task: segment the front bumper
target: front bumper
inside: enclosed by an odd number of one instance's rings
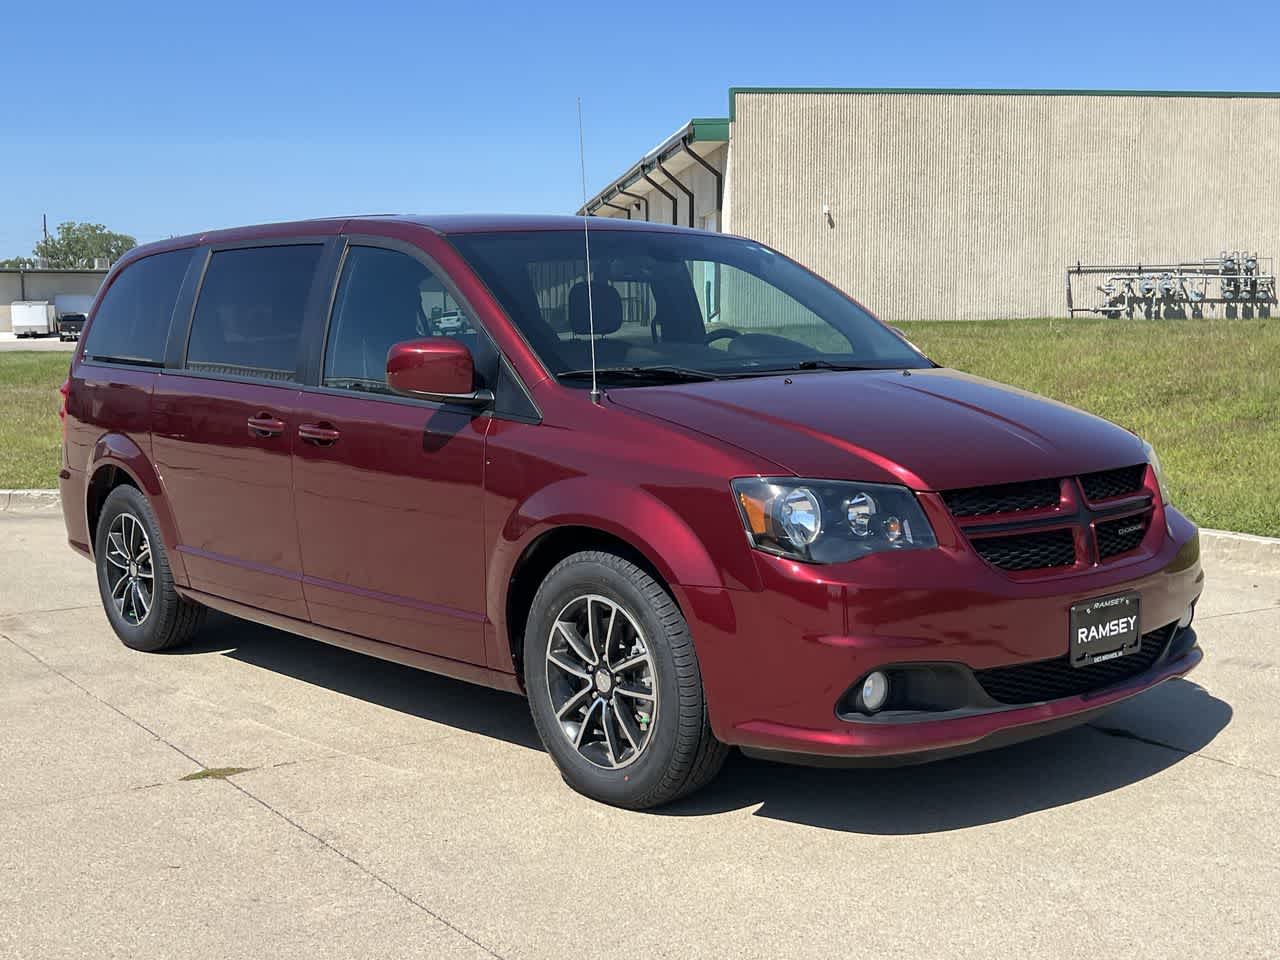
[[[1013,742],[1086,720],[1109,706],[1193,669],[1203,657],[1189,628],[1172,635],[1166,653],[1142,673],[1085,693],[1042,702],[864,720],[841,717],[837,706],[852,684],[872,669],[895,664],[957,664],[974,671],[1051,660],[1067,653],[1069,608],[1082,600],[1131,589],[1141,593],[1140,631],[1145,634],[1177,622],[1198,597],[1203,585],[1196,528],[1174,510],[1166,510],[1168,534],[1153,555],[1101,565],[1085,572],[1031,582],[1009,579],[963,549],[922,551],[872,557],[839,568],[807,565],[762,555],[756,558],[764,588],[759,591],[681,589],[679,593],[696,640],[713,730],[721,740],[750,750],[816,757],[869,758],[899,756],[923,759]]]
[[[1022,707],[1007,707],[944,719],[877,723],[850,722],[844,731],[812,730],[766,721],[750,721],[740,726],[741,744],[753,753],[802,763],[805,757],[898,758],[907,762],[922,762],[1002,746],[1066,729],[1089,721],[1110,707],[1170,679],[1184,676],[1202,661],[1203,654],[1192,637],[1181,653],[1132,679],[1094,694],[1079,695]]]

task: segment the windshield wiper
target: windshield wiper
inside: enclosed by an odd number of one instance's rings
[[[859,371],[897,369],[897,367],[870,363],[851,363],[830,361],[821,359],[810,359],[797,362],[793,364],[763,368],[758,368],[755,372],[762,374],[769,374],[798,371],[820,370],[825,371]]]
[[[707,371],[668,365],[646,367],[597,367],[595,373],[598,378],[605,379],[612,378],[630,380],[643,380],[661,383],[700,382],[723,379],[721,375]],[[590,380],[592,376],[592,369],[577,369],[556,374],[559,379]]]

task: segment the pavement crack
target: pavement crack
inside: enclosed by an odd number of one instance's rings
[[[27,616],[36,616],[48,614],[86,610],[100,609],[101,604],[86,604],[66,607],[20,611],[13,611],[0,613],[0,620],[5,620]]]
[[[0,633],[0,638],[2,638],[57,676],[69,683],[86,695],[114,712],[129,722],[203,769],[205,765],[180,747],[126,712],[93,692],[65,673],[46,661],[37,654],[6,634]]]
[[[1273,779],[1280,779],[1280,775],[1259,768],[1238,763],[1198,751],[1185,749],[1163,741],[1141,735],[1121,728],[1101,726],[1095,723],[1088,723],[1087,727],[1108,736],[1124,739],[1172,751],[1186,757],[1194,757]]]
[[[395,885],[372,869],[323,838],[235,781],[228,779],[226,783],[323,847],[353,866],[397,896],[465,939],[497,960],[506,960],[503,956],[476,938]]]
[[[1122,728],[1101,726],[1095,723],[1088,723],[1088,727],[1109,736],[1133,741],[1170,750],[1186,756],[1192,755],[1194,751],[1189,751],[1169,743],[1144,736]]]
[[[0,812],[31,810],[46,810],[61,805],[75,803],[86,800],[96,800],[124,796],[169,785],[169,781],[160,781],[114,790],[86,792],[52,799],[0,804]]]
[[[1280,609],[1280,600],[1277,603],[1270,606],[1254,608],[1245,610],[1232,611],[1205,616],[1197,617],[1195,622],[1200,623],[1211,621],[1224,618],[1242,616],[1260,613],[1275,612]]]

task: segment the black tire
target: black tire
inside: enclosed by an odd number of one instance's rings
[[[95,554],[100,594],[108,620],[122,643],[133,650],[156,652],[187,644],[202,623],[206,612],[204,607],[177,594],[166,552],[155,516],[146,497],[133,486],[121,485],[112,490],[104,503],[95,533]],[[150,602],[145,601],[145,576],[141,577],[136,606],[123,600],[124,609],[118,609],[112,590],[130,574],[110,558],[120,556],[113,548],[110,537],[117,520],[131,529],[134,521],[140,526],[149,547],[151,583]],[[145,606],[145,615],[137,616]]]
[[[729,749],[715,738],[710,727],[698,661],[685,619],[666,588],[633,562],[609,552],[591,551],[573,554],[554,566],[539,588],[531,605],[524,638],[524,679],[534,721],[541,740],[568,784],[578,792],[607,804],[637,810],[668,803],[704,786],[718,774]],[[620,606],[642,631],[651,660],[657,697],[655,719],[642,748],[629,765],[613,769],[598,766],[579,752],[555,716],[548,676],[547,654],[557,616],[573,601],[588,594],[603,597]]]

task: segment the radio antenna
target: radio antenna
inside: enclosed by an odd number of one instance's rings
[[[585,251],[588,309],[588,325],[592,381],[590,396],[593,403],[599,404],[601,396],[597,380],[596,348],[594,326],[593,293],[593,281],[591,264],[588,222],[590,216],[586,208],[587,202],[587,195],[585,171],[585,156],[581,102],[581,98],[577,97],[577,113],[579,140],[580,168],[582,189],[584,244]]]

